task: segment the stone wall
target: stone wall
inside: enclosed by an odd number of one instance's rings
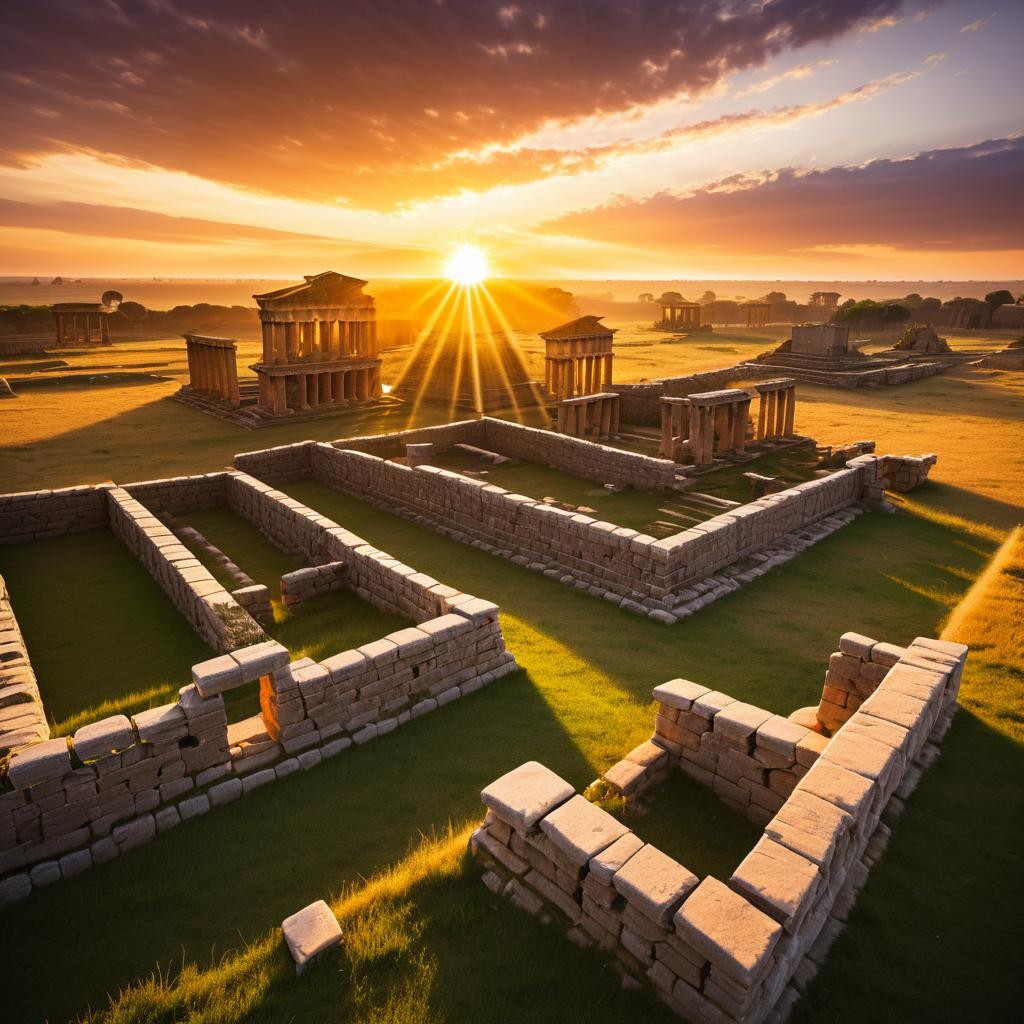
[[[17,543],[59,536],[67,533],[107,526],[107,508],[104,485],[4,494],[0,495],[0,543]]]
[[[0,575],[0,758],[24,745],[49,738],[49,727],[36,680],[21,631],[15,616],[10,596],[4,579]]]
[[[122,488],[156,514],[183,515],[193,511],[221,506],[226,502],[227,473],[221,472],[125,484]]]
[[[342,561],[347,567],[347,585],[354,593],[383,611],[401,615],[418,622],[442,614],[448,610],[447,599],[457,593],[368,544],[361,538],[270,486],[245,474],[234,473],[228,488],[228,503],[231,508],[254,524],[280,549],[303,557],[315,565]]]
[[[113,487],[107,490],[110,528],[141,562],[204,641],[215,651],[228,651],[257,642],[264,637],[263,630],[232,596],[152,512],[123,488]]]
[[[629,755],[638,775],[662,780],[673,763],[693,775],[695,752],[706,756],[697,776],[730,802],[744,802],[737,794],[754,792],[741,784],[754,773],[772,794],[771,772],[787,780],[788,791],[760,816],[768,820],[761,838],[726,883],[709,876],[702,880],[534,761],[502,777],[481,793],[488,813],[470,846],[485,866],[484,883],[530,913],[564,919],[577,941],[595,943],[614,956],[621,968],[648,982],[661,999],[683,1018],[721,1024],[781,1023],[828,954],[890,833],[888,822],[895,820],[926,766],[933,762],[952,717],[967,649],[962,645],[920,638],[900,652],[875,690],[831,740],[808,741],[808,730],[788,729],[789,721],[680,679],[657,689],[660,722],[651,741]]]
[[[458,443],[483,446],[485,440],[484,427],[485,420],[471,419],[434,426],[344,439],[333,442],[335,446],[363,452],[385,458],[405,455],[405,447],[409,444],[433,443],[435,454],[443,453]]]
[[[233,464],[236,469],[249,474],[261,480],[272,483],[280,483],[291,482],[308,477],[311,471],[311,452],[314,442],[304,441],[295,444],[279,446],[268,449],[238,454],[234,457]]]
[[[662,540],[509,492],[480,480],[430,466],[410,468],[366,454],[319,444],[313,449],[313,475],[324,483],[461,540],[472,543],[591,592],[611,598],[630,610],[662,617],[706,601],[707,594],[694,586],[753,554],[758,553],[859,502],[869,486],[878,487],[879,459],[867,455],[839,472],[764,497]]]
[[[671,489],[675,485],[679,467],[672,461],[621,450],[582,439],[524,426],[500,419],[483,418],[484,440],[483,447],[506,456],[529,460],[552,467],[566,473],[603,483],[609,483],[645,490]]]

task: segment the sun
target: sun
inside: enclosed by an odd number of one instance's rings
[[[445,264],[445,274],[448,279],[461,286],[473,286],[482,282],[488,276],[489,268],[487,257],[483,250],[473,245],[463,244],[454,250],[448,258]]]

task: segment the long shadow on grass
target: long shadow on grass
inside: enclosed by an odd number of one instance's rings
[[[1020,852],[1024,847],[1024,748],[961,707],[936,765],[927,773],[894,828],[892,841],[879,864],[874,868],[850,918],[847,929],[833,947],[825,966],[790,1019],[793,1024],[811,1024],[825,1019],[867,1024],[880,1020],[950,1022],[1016,1020],[1020,1011],[1020,918],[1024,910],[1020,882]],[[932,970],[912,969],[914,965],[931,965]]]
[[[64,884],[36,892],[30,900],[5,913],[5,933],[17,937],[0,963],[6,1015],[17,1021],[62,1020],[84,1008],[86,1002],[102,1006],[106,994],[162,965],[173,970],[184,955],[203,964],[276,925],[289,913],[400,857],[416,834],[481,815],[480,788],[525,760],[539,759],[581,789],[594,777],[590,767],[523,671],[366,746],[349,750],[316,768],[255,791],[241,801],[183,825],[140,850]]]
[[[520,634],[534,631],[567,649],[588,665],[597,683],[614,684],[646,703],[655,684],[682,675],[783,714],[818,700],[825,662],[843,631],[855,630],[882,640],[905,644],[918,635],[935,635],[950,603],[961,595],[994,546],[994,541],[969,535],[957,526],[904,514],[867,514],[785,565],[671,627],[664,626],[381,511],[309,479],[286,487],[287,492],[401,559],[448,582],[500,604],[507,641],[521,661],[543,684],[551,651]]]

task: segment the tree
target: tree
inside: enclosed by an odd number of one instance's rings
[[[579,312],[574,296],[571,292],[557,287],[551,287],[544,291],[543,298],[559,315],[572,316],[577,316]]]
[[[716,301],[717,299],[716,293],[710,290],[706,290],[701,296],[699,300],[698,300],[701,305],[707,305]]]
[[[786,294],[780,291],[771,291],[762,297],[762,301],[765,301],[771,304],[777,304],[786,302],[787,298]]]
[[[131,301],[120,303],[119,311],[124,317],[127,322],[131,324],[138,324],[144,321],[148,315],[148,311],[145,306],[137,302]]]
[[[985,295],[985,301],[991,311],[1002,305],[1014,303],[1014,297],[1010,291],[1003,289],[991,292]]]

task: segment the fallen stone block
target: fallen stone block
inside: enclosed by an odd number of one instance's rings
[[[314,959],[341,942],[342,931],[335,916],[325,901],[319,900],[285,919],[281,926],[285,941],[295,964],[296,976],[300,976]]]

